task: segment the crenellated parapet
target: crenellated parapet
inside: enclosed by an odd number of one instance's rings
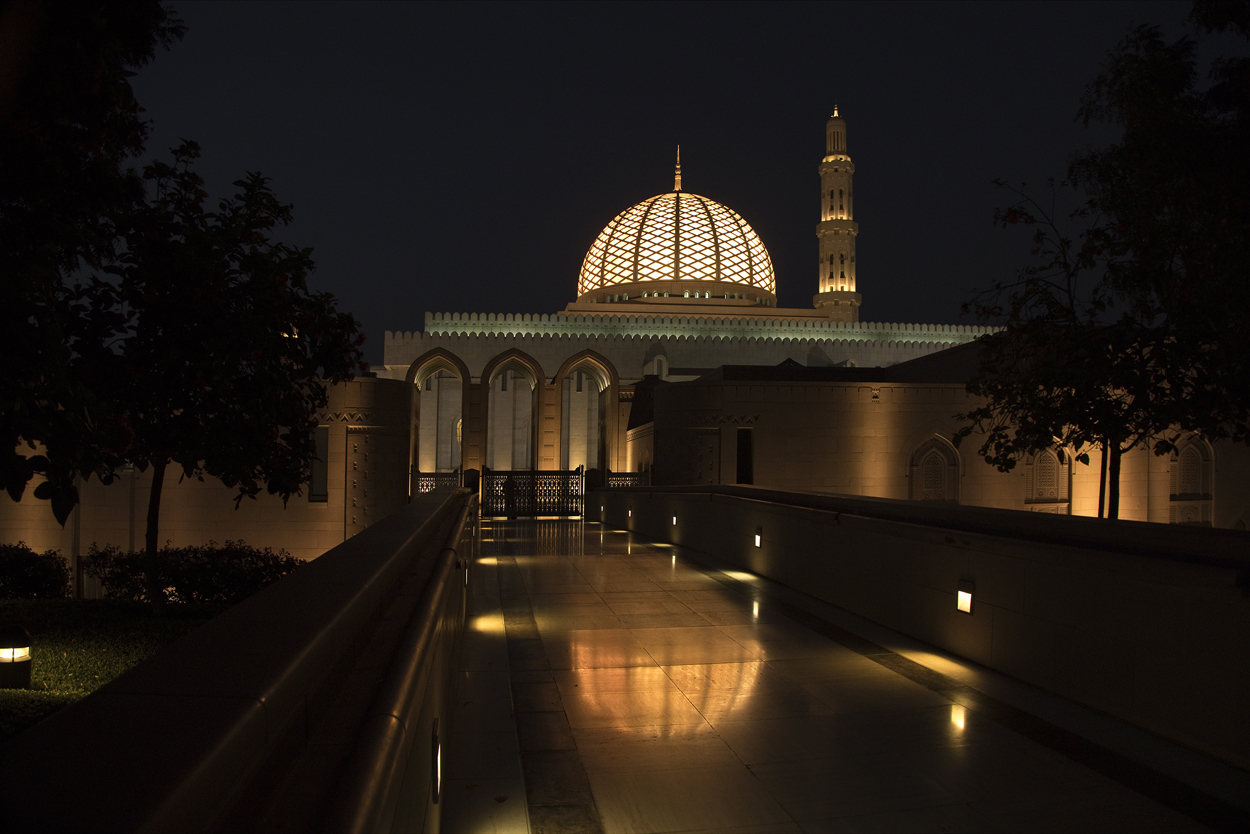
[[[649,338],[710,337],[797,338],[905,341],[962,344],[992,332],[994,328],[976,325],[957,325],[835,321],[814,316],[798,317],[769,316],[759,317],[601,315],[458,313],[426,313],[425,334],[495,335],[634,336]],[[413,339],[418,334],[386,332],[387,345]]]
[[[828,324],[824,326],[769,320],[736,321],[731,327],[705,320],[664,322],[630,321],[619,329],[603,326],[623,321],[553,322],[584,326],[582,333],[534,315],[529,322],[520,316],[441,321],[455,326],[422,333],[386,333],[385,368],[378,373],[402,379],[412,363],[439,347],[460,357],[476,381],[493,358],[512,348],[530,355],[545,369],[555,372],[571,354],[590,349],[613,363],[622,380],[639,380],[656,355],[664,355],[666,367],[679,376],[691,376],[725,364],[777,364],[789,359],[804,365],[887,366],[966,343],[989,331],[983,327],[898,325],[874,323]],[[547,325],[546,329],[526,327],[533,324]]]

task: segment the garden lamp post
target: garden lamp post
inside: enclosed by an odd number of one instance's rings
[[[30,651],[31,635],[19,625],[7,625],[0,628],[0,689],[29,688],[31,679],[31,655]]]

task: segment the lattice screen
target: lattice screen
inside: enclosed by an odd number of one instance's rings
[[[707,198],[687,192],[672,192],[650,198],[617,215],[600,234],[587,253],[579,277],[578,296],[600,288],[642,281],[668,281],[677,280],[718,281],[756,287],[775,294],[775,277],[770,258],[760,238],[742,217],[727,207]]]

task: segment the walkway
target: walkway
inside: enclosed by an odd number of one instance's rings
[[[1204,831],[1195,816],[1217,826],[1237,809],[1151,771],[1140,773],[1105,749],[800,609],[749,575],[726,573],[695,563],[671,546],[645,543],[590,522],[483,522],[481,555],[472,575],[470,616],[449,751],[444,830],[524,830],[526,817],[535,832],[942,831]],[[1166,806],[1142,795],[1143,785],[1155,785]]]

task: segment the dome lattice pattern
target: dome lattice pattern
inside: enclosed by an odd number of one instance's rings
[[[587,253],[580,272],[578,288],[579,296],[613,285],[652,281],[717,281],[758,288],[775,294],[775,276],[769,255],[758,235],[742,217],[722,204],[692,193],[678,191],[655,196],[633,206],[615,217],[599,235]]]

